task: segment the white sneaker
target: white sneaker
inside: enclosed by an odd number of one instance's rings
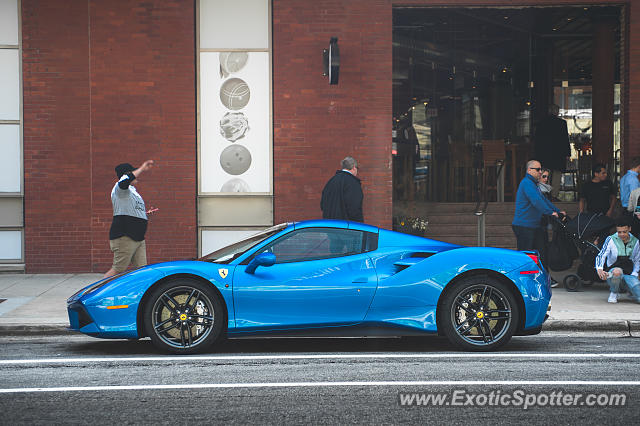
[[[618,303],[618,299],[617,301],[618,294],[611,291],[608,299],[608,303]]]

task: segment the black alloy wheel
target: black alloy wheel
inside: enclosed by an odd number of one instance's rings
[[[224,315],[222,302],[216,292],[207,284],[194,280],[182,279],[164,283],[154,289],[144,307],[144,327],[155,346],[164,351],[177,354],[189,354],[202,352],[208,348],[220,337],[223,327]]]
[[[518,309],[518,305],[512,290],[505,284],[493,278],[485,276],[473,276],[462,280],[456,283],[447,291],[439,311],[440,324],[443,328],[444,333],[453,344],[464,350],[481,351],[495,350],[509,341],[517,328],[520,316]]]

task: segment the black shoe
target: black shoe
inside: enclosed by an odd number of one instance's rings
[[[551,278],[551,288],[555,288],[559,286],[560,283],[555,280],[556,279]]]

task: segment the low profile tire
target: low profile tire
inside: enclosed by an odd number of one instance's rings
[[[497,349],[507,343],[513,335],[519,322],[520,314],[516,299],[511,288],[498,280],[485,276],[476,276],[466,278],[454,284],[447,292],[443,299],[439,316],[441,325],[444,333],[453,344],[461,349],[475,351],[489,351]]]
[[[574,274],[570,274],[565,277],[563,281],[563,284],[566,290],[567,291],[574,292],[578,291],[581,286],[582,285],[581,280],[578,276]]]
[[[144,326],[154,345],[163,351],[178,354],[189,354],[198,353],[210,348],[215,341],[220,337],[225,319],[223,304],[216,292],[207,284],[194,280],[182,279],[164,283],[154,288],[144,307]]]

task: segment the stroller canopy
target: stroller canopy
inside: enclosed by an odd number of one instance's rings
[[[610,228],[615,224],[613,220],[607,216],[600,213],[596,213],[582,212],[572,219],[568,220],[565,225],[567,231],[576,234],[582,239],[587,239],[599,234],[600,234]]]

